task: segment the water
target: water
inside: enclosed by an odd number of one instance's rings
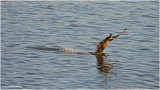
[[[159,49],[158,43],[159,31],[158,1],[151,1],[117,2],[119,1],[113,2],[109,1],[103,2],[93,1],[95,2],[86,2],[88,1],[80,2],[60,2],[56,1],[44,2],[40,1],[34,2],[11,1],[9,2],[2,2],[1,13],[2,11],[1,26],[1,82],[2,88],[44,89],[141,89],[158,89],[159,87]],[[111,33],[115,35],[123,31],[125,27],[128,29],[125,34],[112,41],[104,51],[104,52],[109,53],[109,56],[97,57],[95,55],[85,54],[78,54],[74,52],[95,52],[97,44]]]

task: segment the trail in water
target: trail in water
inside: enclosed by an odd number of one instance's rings
[[[58,50],[60,51],[68,53],[72,53],[83,54],[91,54],[89,52],[77,50],[70,48],[65,48]]]
[[[37,46],[35,47],[28,47],[26,48],[38,49],[36,50],[41,50],[54,51],[58,51],[62,52],[71,53],[84,54],[91,54],[89,52],[77,50],[71,48],[67,48],[57,47],[59,46],[55,47],[51,48],[52,47],[45,47],[41,46]]]
[[[96,53],[94,52],[89,52],[78,50],[71,48],[63,48],[58,46],[54,47],[51,48],[51,47],[37,46],[33,47],[26,47],[28,48],[40,50],[53,51],[63,52],[73,54],[83,54],[88,55],[88,54],[92,55],[96,55]],[[104,57],[105,56],[108,56],[110,54],[106,53],[102,53]]]

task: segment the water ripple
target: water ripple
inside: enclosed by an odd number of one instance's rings
[[[147,1],[143,2],[129,1],[120,2],[106,1],[89,2],[87,1],[81,2],[59,1],[33,2],[35,1],[26,2],[2,1],[1,14],[1,24],[2,28],[1,33],[1,71],[1,78],[2,82],[1,85],[3,89],[8,88],[5,86],[16,86],[21,89],[75,89],[79,88],[86,89],[130,89],[128,88],[137,89],[159,89],[159,54],[158,47],[159,38],[158,1]],[[110,54],[110,56],[97,57],[94,55],[88,55],[89,51],[95,52],[97,44],[111,33],[115,35],[122,31],[126,26],[127,32],[111,42],[104,51]],[[78,53],[84,54],[82,55],[76,53]]]

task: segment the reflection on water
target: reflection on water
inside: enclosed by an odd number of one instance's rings
[[[107,61],[104,61],[104,59],[102,55],[96,55],[97,61],[97,68],[100,72],[105,73],[110,73],[111,70],[113,66],[112,65],[112,64]]]
[[[101,53],[103,54],[99,54],[95,55],[97,60],[97,68],[100,72],[105,73],[110,73],[110,72],[113,67],[111,63],[109,61],[105,60],[104,60],[103,56],[107,57],[109,55],[106,53]],[[54,48],[40,46],[34,47],[29,46],[29,47],[26,48],[41,50],[50,51],[59,51],[68,53],[77,54],[86,54],[86,55],[91,53],[89,52],[88,52],[77,50],[70,48],[63,48],[59,46],[57,46]]]

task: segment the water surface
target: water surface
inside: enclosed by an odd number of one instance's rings
[[[2,88],[13,88],[34,89],[84,89],[135,89],[139,88],[148,89],[159,89],[159,54],[158,40],[159,34],[159,24],[158,1],[151,1],[117,2],[106,1],[108,2],[86,2],[88,1],[80,2],[60,2],[56,1],[44,2],[39,1],[35,2],[29,2],[16,1],[4,2],[3,0],[1,8],[1,43],[1,82]],[[83,52],[95,52],[97,44],[111,33],[115,35],[123,31],[125,27],[128,29],[125,34],[112,41],[104,51],[110,54],[108,57],[97,57],[93,55],[83,54],[79,54],[73,53],[78,51]],[[69,50],[66,52],[62,51],[64,50]]]

